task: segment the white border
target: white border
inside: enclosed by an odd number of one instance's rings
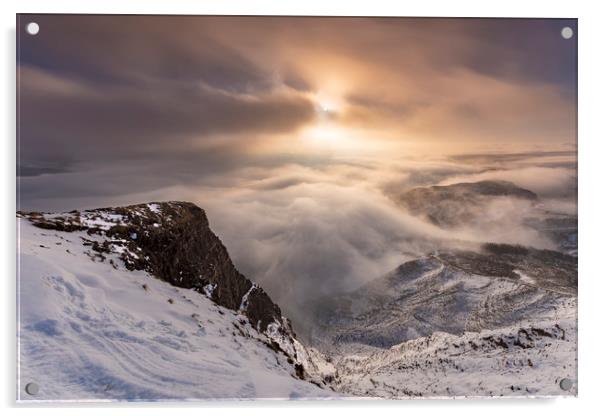
[[[579,399],[525,400],[402,401],[398,403],[370,401],[334,402],[256,402],[226,403],[222,402],[174,404],[127,404],[65,405],[67,409],[45,405],[32,405],[19,410],[22,415],[40,410],[49,415],[82,414],[82,407],[90,407],[84,412],[94,415],[126,406],[128,415],[164,413],[175,407],[179,412],[188,414],[212,411],[252,414],[283,413],[299,415],[310,413],[329,414],[340,411],[351,414],[363,414],[373,409],[380,414],[406,412],[430,413],[494,415],[525,411],[567,415],[595,409],[601,375],[602,333],[599,321],[602,294],[600,257],[602,253],[600,218],[600,196],[602,192],[600,106],[600,78],[602,71],[600,48],[602,17],[593,1],[578,2],[574,0],[535,2],[509,0],[492,2],[462,0],[448,1],[413,1],[373,0],[365,1],[339,0],[335,1],[313,0],[240,0],[202,1],[134,0],[62,1],[24,0],[12,3],[5,1],[0,3],[3,28],[3,64],[0,68],[3,92],[1,117],[4,130],[2,155],[4,159],[2,165],[2,244],[0,251],[4,267],[2,292],[3,318],[2,356],[3,362],[0,389],[3,407],[15,407],[15,244],[16,238],[14,217],[15,205],[15,13],[102,13],[187,14],[366,15],[477,17],[564,17],[579,18],[579,276]]]

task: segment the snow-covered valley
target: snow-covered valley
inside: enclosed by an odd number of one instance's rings
[[[562,379],[576,380],[577,358],[576,298],[536,289],[531,286],[495,278],[455,273],[441,269],[421,274],[428,282],[403,282],[392,297],[373,287],[360,290],[364,298],[350,296],[336,301],[348,311],[337,310],[316,334],[339,374],[337,391],[352,395],[365,395],[390,398],[405,397],[447,397],[550,396],[576,393],[578,387],[574,383],[569,391],[563,391],[559,384]],[[366,297],[373,300],[367,308]]]

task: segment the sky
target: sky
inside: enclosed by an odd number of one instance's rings
[[[287,313],[301,315],[303,299],[350,288],[385,273],[415,253],[432,248],[433,241],[450,238],[447,232],[408,216],[392,203],[392,197],[413,187],[490,179],[510,180],[549,199],[559,209],[574,211],[576,178],[576,91],[577,22],[573,19],[485,19],[169,16],[23,15],[18,16],[18,138],[17,171],[19,208],[52,211],[166,200],[190,200],[206,210],[212,227],[224,242],[239,269],[267,288]],[[547,243],[507,222],[498,232],[492,230],[487,239],[546,247]],[[31,21],[39,23],[40,33],[31,37],[23,28]],[[570,26],[576,35],[565,40],[560,33],[563,27]],[[464,239],[479,238],[479,230],[467,230]]]

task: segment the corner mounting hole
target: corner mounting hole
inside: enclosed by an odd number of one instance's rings
[[[31,35],[36,35],[38,34],[40,29],[39,25],[35,22],[31,22],[26,25],[26,32]]]
[[[30,395],[36,395],[39,391],[40,390],[38,385],[34,382],[29,382],[25,387],[25,391]]]
[[[572,28],[567,26],[567,27],[562,28],[561,32],[561,36],[565,39],[571,39],[573,36],[573,32]]]
[[[573,381],[567,378],[562,378],[564,379],[560,380],[560,388],[565,391],[567,391],[571,389],[573,385]]]

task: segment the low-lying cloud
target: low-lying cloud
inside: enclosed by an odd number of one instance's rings
[[[553,249],[553,242],[522,222],[527,218],[539,215],[533,202],[509,197],[493,198],[476,207],[471,221],[451,229],[438,227],[419,215],[410,215],[395,200],[401,193],[412,187],[488,179],[516,180],[518,185],[543,193],[537,204],[547,204],[546,208],[569,213],[575,199],[549,198],[545,195],[566,194],[573,184],[570,173],[562,169],[528,168],[489,171],[488,165],[469,165],[451,160],[399,161],[387,163],[377,160],[332,160],[305,164],[250,162],[243,166],[234,162],[230,166],[189,164],[184,158],[179,167],[174,163],[169,174],[158,175],[166,170],[152,164],[138,164],[116,170],[108,168],[22,178],[23,188],[32,207],[44,206],[54,210],[126,204],[159,200],[186,200],[194,202],[206,210],[212,228],[225,243],[238,269],[264,287],[289,316],[302,327],[313,314],[308,305],[318,297],[335,295],[358,287],[385,274],[403,262],[437,250],[458,248],[467,243],[499,242]],[[90,192],[86,187],[90,182],[103,184]]]
[[[463,182],[474,182],[486,180],[502,180],[512,182],[518,186],[532,191],[542,197],[561,197],[574,196],[576,188],[576,170],[567,168],[558,168],[533,166],[514,169],[501,169],[489,170],[473,174],[452,176],[440,182],[441,185],[446,185]]]

